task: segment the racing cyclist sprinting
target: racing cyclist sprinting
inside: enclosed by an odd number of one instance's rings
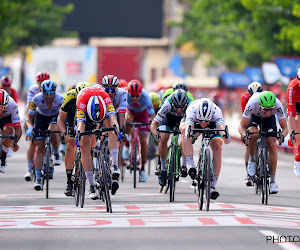
[[[276,146],[277,132],[277,128],[275,114],[277,115],[280,125],[282,129],[282,138],[277,139],[281,144],[284,140],[284,137],[287,135],[288,131],[286,119],[283,107],[281,103],[275,96],[272,92],[268,91],[264,91],[262,92],[253,94],[249,100],[247,104],[244,112],[239,126],[239,130],[242,140],[249,148],[249,153],[250,157],[247,169],[249,176],[254,176],[256,171],[256,161],[255,156],[257,145],[257,141],[258,135],[254,134],[250,135],[250,139],[246,137],[246,131],[248,128],[249,132],[258,132],[258,124],[262,124],[262,128],[261,128],[263,132],[274,132],[273,134],[269,134],[266,139],[266,143],[269,153],[270,172],[271,176],[270,187],[270,193],[275,194],[279,191],[278,186],[275,181],[275,177],[277,165],[277,150]]]

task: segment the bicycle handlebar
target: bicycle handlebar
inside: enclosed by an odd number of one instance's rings
[[[94,135],[99,136],[100,136],[104,133],[110,131],[114,131],[117,136],[118,136],[118,130],[115,124],[114,123],[113,127],[107,128],[101,128],[88,131],[82,132],[80,133],[79,131],[78,136],[79,138],[84,135],[96,134]]]
[[[295,135],[300,134],[300,132],[295,132],[293,129],[291,134],[290,135],[292,144],[294,141],[295,143]]]
[[[126,123],[126,125],[137,126],[150,125],[150,122],[146,123],[136,122],[129,122],[131,123]]]
[[[226,124],[225,129],[216,129],[206,128],[196,129],[198,128],[191,129],[191,126],[189,126],[188,131],[188,138],[192,137],[193,138],[195,137],[190,133],[193,132],[201,132],[205,134],[211,132],[225,132],[224,138],[225,137],[227,140],[229,137],[228,128]]]
[[[178,130],[161,130],[158,128],[157,127],[157,132],[156,139],[159,139],[161,137],[160,134],[161,133],[167,133],[177,135],[181,134],[182,133]]]
[[[271,134],[275,134],[276,132],[276,138],[278,139],[282,139],[283,135],[282,136],[282,131],[280,128],[279,131],[269,132],[260,131],[256,132],[250,132],[247,128],[246,133],[246,138],[249,138],[250,140],[249,135],[253,134],[257,134],[261,136],[269,135]],[[279,146],[280,145],[283,143],[284,139],[284,137],[282,141],[283,142],[279,142]]]
[[[59,131],[46,130],[42,130],[38,129],[40,130],[34,130],[35,133],[38,132],[42,134],[44,134],[48,136],[49,135],[55,133],[62,133]]]

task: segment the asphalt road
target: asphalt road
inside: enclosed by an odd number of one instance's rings
[[[261,249],[300,249],[300,244],[296,242],[290,243],[276,243],[280,241],[300,241],[300,210],[299,179],[293,174],[293,156],[279,151],[279,160],[276,181],[280,190],[278,194],[269,196],[269,205],[262,205],[260,197],[254,193],[254,187],[246,187],[244,180],[246,173],[243,161],[243,145],[237,142],[224,146],[222,170],[217,187],[220,193],[219,198],[211,204],[211,210],[207,212],[197,210],[197,198],[194,194],[189,177],[181,179],[176,188],[175,202],[170,204],[168,194],[159,193],[157,178],[153,173],[154,163],[147,183],[137,183],[137,188],[133,189],[132,177],[128,171],[116,195],[112,196],[113,213],[108,215],[105,211],[103,202],[90,200],[87,196],[84,208],[75,207],[73,198],[65,196],[63,192],[66,184],[64,164],[55,168],[54,180],[50,184],[50,199],[45,199],[45,192],[33,190],[33,182],[26,182],[23,177],[26,171],[26,142],[21,141],[21,150],[8,159],[8,169],[6,174],[0,174],[0,221],[1,249],[115,249],[216,249]]]

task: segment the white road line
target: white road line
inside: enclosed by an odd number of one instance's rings
[[[294,244],[290,242],[283,242],[281,243],[277,243],[276,245],[284,249],[289,250],[300,250],[300,248]],[[266,236],[270,236],[275,238],[278,239],[279,239],[280,235],[279,235],[273,231],[267,230],[260,230],[259,232]],[[274,242],[270,243],[273,244],[273,243]]]

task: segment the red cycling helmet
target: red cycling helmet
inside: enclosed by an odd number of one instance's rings
[[[127,81],[123,79],[119,79],[119,83],[118,87],[121,88],[122,88],[127,90],[128,84],[128,82]]]
[[[1,79],[1,82],[2,86],[10,86],[11,84],[11,79],[5,76],[4,75]]]
[[[128,91],[130,95],[138,95],[142,92],[143,86],[141,82],[137,80],[131,80],[128,85]]]
[[[45,80],[49,80],[50,78],[49,74],[46,72],[39,72],[36,76],[36,81],[39,82],[43,82]]]

